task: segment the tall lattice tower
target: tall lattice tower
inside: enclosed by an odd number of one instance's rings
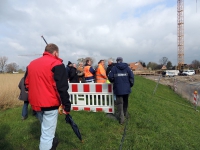
[[[180,70],[180,65],[181,67],[184,63],[184,0],[177,0],[177,44],[178,48],[177,46],[178,50],[177,49],[178,57],[178,66]]]

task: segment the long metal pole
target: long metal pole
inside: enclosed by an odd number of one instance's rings
[[[47,45],[48,45],[48,44],[44,38],[45,37],[41,36]]]

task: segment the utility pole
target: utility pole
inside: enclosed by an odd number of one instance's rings
[[[184,65],[184,0],[177,0],[177,50],[178,56],[177,54],[178,58],[178,68],[179,70],[182,68],[180,67]]]

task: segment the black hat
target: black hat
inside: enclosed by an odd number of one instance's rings
[[[68,65],[72,64],[69,60],[68,62]]]
[[[123,62],[123,58],[121,57],[117,57],[116,61],[119,62]]]

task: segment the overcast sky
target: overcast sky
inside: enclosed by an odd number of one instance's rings
[[[28,1],[26,0],[15,1],[11,0],[0,0],[0,56],[8,56],[8,63],[15,62],[21,67],[27,66],[30,61],[41,56],[33,54],[42,54],[46,45],[40,35],[44,36],[48,43],[54,43],[59,46],[60,56],[63,60],[65,64],[69,61],[77,63],[77,58],[94,57],[96,63],[101,59],[115,58],[119,56],[123,57],[124,61],[128,63],[141,60],[147,63],[151,61],[158,63],[162,57],[166,57],[171,61],[173,65],[177,65],[177,0],[41,0]],[[196,0],[184,0],[184,18],[185,22],[184,26],[185,38],[185,63],[190,63],[195,59],[200,60],[200,1],[198,1],[196,11]],[[33,55],[31,56],[18,56],[20,55]]]

